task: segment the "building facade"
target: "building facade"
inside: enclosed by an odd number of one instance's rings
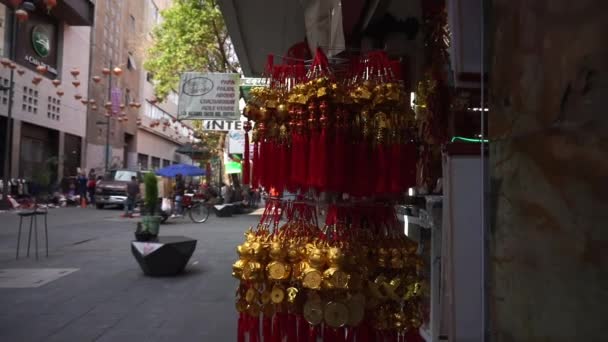
[[[163,103],[154,102],[153,77],[143,67],[147,49],[152,42],[152,31],[155,25],[161,21],[160,11],[171,4],[171,0],[133,0],[129,1],[99,0],[95,14],[94,43],[92,48],[91,73],[100,76],[101,80],[97,82],[91,79],[90,86],[90,97],[101,105],[95,112],[89,107],[89,121],[87,125],[87,149],[86,166],[101,171],[107,168],[152,169],[179,162],[190,162],[189,158],[175,152],[183,143],[188,141],[191,131],[188,127],[173,122],[177,106],[177,96],[169,98]],[[120,95],[121,112],[127,120],[117,120],[115,114],[108,119],[104,105],[112,99],[112,92]],[[120,76],[113,75],[112,85],[109,85],[110,79],[102,74],[104,68],[113,69],[118,66],[123,72]]]
[[[0,5],[0,53],[4,59],[0,67],[0,85],[8,90],[0,91],[0,151],[0,174],[4,175],[5,167],[8,163],[10,178],[32,179],[41,173],[46,174],[52,183],[63,177],[76,175],[78,169],[82,166],[87,119],[86,107],[76,98],[78,94],[87,94],[88,88],[89,50],[82,47],[88,47],[91,40],[90,27],[93,23],[94,3],[88,0],[61,1],[56,8],[48,11],[42,2],[30,2],[36,9],[28,11],[28,19],[22,22],[16,21],[15,10],[10,1],[1,0]],[[9,154],[4,151],[6,134],[11,134]],[[12,106],[9,96],[11,73],[13,80],[13,97]],[[44,66],[46,70],[37,70],[37,66]],[[8,115],[10,109],[12,118],[9,123]]]

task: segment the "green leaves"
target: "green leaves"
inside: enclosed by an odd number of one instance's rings
[[[232,49],[221,11],[215,1],[185,0],[174,1],[171,7],[161,12],[163,20],[153,31],[154,43],[148,51],[148,57],[144,64],[144,68],[154,74],[156,97],[163,99],[171,92],[178,88],[180,74],[187,71],[232,72],[239,72],[239,66]]]

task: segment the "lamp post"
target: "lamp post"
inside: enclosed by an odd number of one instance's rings
[[[106,128],[106,132],[105,153],[105,172],[107,173],[109,171],[110,139],[110,116],[106,116],[106,123],[105,121]],[[111,102],[112,100],[112,78],[113,66],[113,62],[114,61],[110,60],[110,72],[108,76],[108,101]]]

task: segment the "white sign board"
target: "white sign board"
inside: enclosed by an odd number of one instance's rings
[[[178,119],[195,120],[206,120],[210,119],[231,120],[236,120],[240,117],[239,104],[239,92],[240,78],[239,74],[233,73],[208,73],[188,72],[181,75],[180,84],[178,106]]]
[[[231,130],[228,134],[228,152],[231,154],[244,154],[245,136],[245,132],[241,130]]]

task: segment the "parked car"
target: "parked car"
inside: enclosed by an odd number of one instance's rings
[[[132,176],[138,177],[137,178],[140,183],[143,178],[141,172],[127,169],[110,170],[98,184],[97,183],[95,194],[95,201],[97,209],[103,209],[107,205],[117,205],[124,206],[127,197],[127,193],[126,191],[128,182],[130,182]]]

